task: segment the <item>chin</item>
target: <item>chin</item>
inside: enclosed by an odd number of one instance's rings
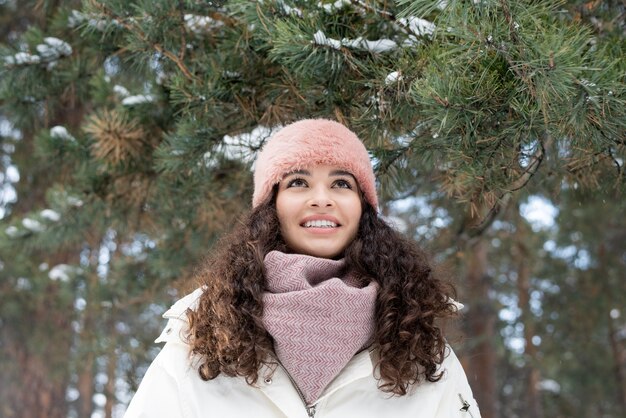
[[[306,255],[319,258],[334,259],[340,259],[343,255],[343,251],[331,251],[333,252],[323,251],[309,250],[301,248],[298,249],[294,249],[289,252],[293,252],[291,253]]]
[[[343,251],[340,251],[336,252],[312,252],[311,254],[314,256],[319,258],[336,259],[343,257]]]

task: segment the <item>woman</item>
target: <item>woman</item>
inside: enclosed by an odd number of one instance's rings
[[[374,176],[367,151],[355,134],[337,122],[319,119],[294,122],[273,135],[258,156],[254,174],[253,209],[244,222],[222,242],[200,276],[202,287],[176,303],[164,316],[170,321],[157,341],[167,343],[151,365],[127,411],[126,417],[389,417],[480,417],[462,366],[445,340],[437,322],[457,313],[451,288],[435,276],[422,249],[392,229],[377,214],[378,203]]]

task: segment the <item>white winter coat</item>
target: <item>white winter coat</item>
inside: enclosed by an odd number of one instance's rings
[[[374,374],[375,350],[365,350],[354,356],[346,366],[324,391],[313,408],[307,409],[301,397],[283,368],[277,367],[273,374],[269,367],[263,366],[260,372],[260,378],[255,386],[248,385],[243,377],[228,377],[221,375],[211,381],[203,381],[199,376],[188,346],[181,338],[187,326],[185,310],[194,306],[202,291],[198,290],[174,304],[163,316],[169,320],[167,326],[156,341],[166,343],[147,371],[124,417],[131,418],[209,418],[217,417],[285,418],[351,418],[385,417],[402,418],[479,418],[480,414],[461,365],[452,350],[441,366],[444,371],[444,377],[437,383],[424,382],[416,385],[410,393],[404,396],[393,396],[378,389]]]

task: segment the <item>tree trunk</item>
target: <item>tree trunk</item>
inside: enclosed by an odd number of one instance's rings
[[[516,219],[515,246],[514,258],[517,269],[518,306],[520,310],[521,314],[520,320],[524,327],[526,367],[528,372],[526,388],[527,406],[527,416],[533,418],[543,418],[543,411],[539,389],[540,377],[540,372],[537,366],[537,351],[533,343],[532,339],[534,335],[534,323],[530,307],[530,281],[532,273],[531,269],[532,263],[530,252],[526,243],[527,237],[527,226],[519,214],[519,208],[516,209]]]
[[[117,356],[115,349],[116,345],[113,339],[109,343],[109,349],[107,357],[107,383],[105,389],[106,402],[105,407],[105,418],[112,418],[112,414],[116,399],[115,386],[117,366]],[[113,325],[111,325],[109,329],[113,330]]]
[[[617,383],[619,400],[622,411],[622,416],[626,416],[626,351],[618,338],[618,331],[615,326],[614,322],[615,320],[609,315],[609,336],[611,349],[612,351],[616,381]]]
[[[79,393],[78,410],[78,415],[81,417],[90,417],[92,413],[92,402],[94,391],[94,359],[95,361],[93,350],[89,350],[85,355],[82,364],[82,369],[79,373],[77,387]],[[85,347],[88,343],[84,342],[80,347]]]
[[[493,343],[495,334],[495,313],[490,301],[489,291],[491,286],[491,281],[487,272],[487,243],[484,237],[478,237],[467,245],[466,256],[466,275],[465,280],[467,292],[467,299],[470,303],[467,317],[469,347],[467,354],[469,359],[467,372],[469,381],[480,409],[483,418],[498,418],[496,376],[496,361],[497,357]]]
[[[23,322],[7,324],[1,328],[2,332],[3,352],[6,357],[6,367],[2,369],[4,387],[0,388],[4,393],[2,397],[6,402],[0,406],[0,415],[9,418],[63,418],[67,416],[66,390],[69,380],[69,374],[66,365],[71,349],[71,323],[69,314],[71,307],[60,308],[57,304],[58,287],[56,283],[50,283],[45,291],[46,299],[33,299],[31,307],[24,312]]]
[[[65,397],[65,392],[61,386],[48,375],[49,367],[41,362],[41,358],[22,352],[20,369],[22,373],[18,384],[13,387],[13,396],[11,405],[5,405],[1,411],[8,417],[33,418],[63,418],[66,416]]]
[[[96,355],[95,350],[95,331],[96,323],[95,319],[99,317],[98,307],[95,302],[94,292],[96,291],[97,277],[95,273],[91,273],[87,276],[85,300],[86,298],[86,305],[83,314],[82,328],[80,332],[79,341],[79,346],[82,351],[82,355],[79,360],[78,379],[77,389],[79,393],[78,408],[78,415],[81,417],[90,417],[93,411],[94,379],[94,371]],[[97,261],[96,257],[98,245],[91,244],[91,249],[90,264],[97,265]]]
[[[610,310],[608,316],[609,342],[613,358],[617,391],[618,401],[622,410],[622,416],[626,416],[626,351],[618,335],[619,331],[615,324],[616,320],[611,315]],[[609,309],[613,309],[613,306],[621,306],[613,302],[612,291],[610,284],[609,275],[610,274],[607,270],[607,251],[606,246],[603,242],[598,249],[598,273],[600,277],[606,278],[604,285],[606,286],[605,291],[607,295]],[[620,309],[620,314],[624,314]]]

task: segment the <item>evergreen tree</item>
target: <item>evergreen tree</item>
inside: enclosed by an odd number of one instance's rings
[[[250,165],[255,153],[276,126],[304,117],[329,117],[347,124],[363,138],[375,158],[384,212],[392,213],[395,201],[420,195],[431,208],[442,207],[451,216],[439,243],[443,256],[455,253],[467,301],[468,334],[479,342],[467,348],[468,366],[485,418],[505,414],[495,366],[509,371],[514,358],[499,340],[498,301],[492,294],[517,292],[499,287],[498,272],[487,256],[500,253],[489,246],[494,235],[503,233],[492,223],[511,209],[525,188],[541,185],[552,195],[561,195],[563,187],[621,186],[624,179],[624,6],[615,2],[509,1],[308,1],[86,1],[2,3],[3,15],[15,18],[2,34],[0,77],[0,117],[7,119],[2,134],[5,173],[11,164],[19,167],[16,202],[4,202],[0,246],[2,266],[1,335],[3,378],[15,383],[0,385],[0,402],[5,416],[90,416],[95,409],[114,415],[114,405],[124,406],[155,351],[150,342],[161,324],[156,318],[179,293],[194,287],[190,279],[197,264],[249,204],[251,190]],[[570,405],[543,398],[546,413],[567,415]],[[37,400],[25,387],[48,387]],[[517,272],[524,259],[538,256],[529,252],[508,269]],[[575,386],[571,375],[555,373]],[[619,413],[607,407],[604,415]]]

